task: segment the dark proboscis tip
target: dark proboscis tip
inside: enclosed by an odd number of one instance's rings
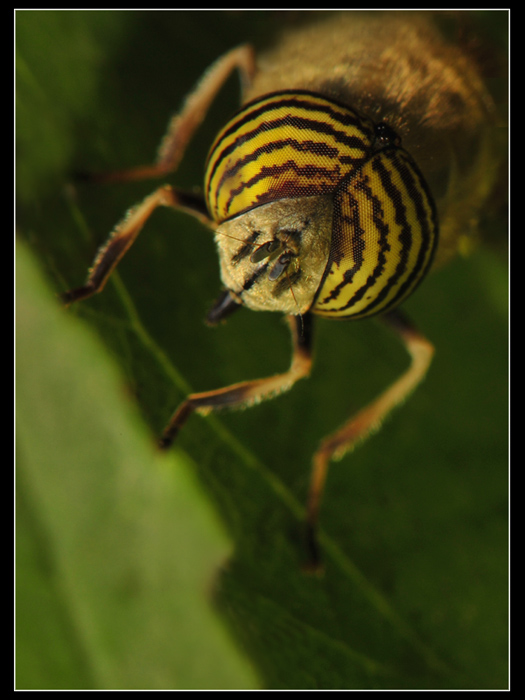
[[[207,325],[214,326],[227,318],[238,309],[241,305],[229,290],[225,290],[217,300],[207,315],[205,320]]]

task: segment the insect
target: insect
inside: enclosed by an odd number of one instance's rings
[[[411,357],[409,367],[389,388],[324,440],[314,456],[306,519],[310,569],[319,569],[321,560],[316,536],[321,498],[330,461],[341,458],[368,435],[419,385],[429,368],[435,348],[397,307],[415,290],[433,265],[443,263],[476,234],[479,220],[496,184],[499,158],[494,138],[495,109],[476,63],[467,52],[445,40],[431,15],[406,13],[343,13],[283,36],[276,47],[257,59],[250,45],[239,46],[223,56],[207,72],[170,123],[155,164],[99,175],[98,181],[126,181],[162,176],[175,171],[194,133],[222,85],[235,69],[240,74],[243,96],[241,108],[219,132],[208,154],[202,196],[164,184],[126,214],[97,255],[85,284],[62,295],[68,305],[100,291],[157,206],[186,210],[214,232],[224,290],[207,317],[208,324],[217,324],[241,307],[285,313],[294,342],[291,367],[284,373],[189,396],[171,416],[160,441],[168,448],[191,414],[246,407],[284,392],[311,371],[313,320],[316,315],[336,320],[356,320],[377,316],[395,332]]]

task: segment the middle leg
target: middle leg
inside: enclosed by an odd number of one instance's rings
[[[202,415],[224,408],[243,408],[252,404],[269,398],[290,389],[297,380],[308,375],[312,365],[311,337],[312,321],[310,314],[302,316],[288,316],[287,319],[292,333],[293,345],[293,353],[291,366],[287,372],[270,377],[238,383],[221,389],[190,395],[178,408],[165,429],[160,442],[161,447],[166,448],[170,446],[181,428],[192,413],[196,412]]]

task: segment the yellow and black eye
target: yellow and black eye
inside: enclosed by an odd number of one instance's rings
[[[347,107],[319,95],[303,91],[285,91],[266,96],[249,104],[239,111],[219,134],[211,149],[206,168],[205,193],[210,214],[219,223],[266,203],[286,198],[295,198],[331,193],[344,176],[360,167],[369,157],[375,136],[373,123]]]
[[[384,312],[395,307],[412,293],[430,268],[438,240],[437,217],[432,197],[418,168],[406,152],[398,148],[389,148],[376,154],[358,171],[342,183],[335,194],[332,241],[329,261],[312,310],[319,315],[336,318],[358,318]]]
[[[358,318],[384,312],[398,305],[415,289],[430,267],[438,239],[437,217],[432,197],[421,173],[412,159],[401,147],[401,140],[394,130],[384,122],[374,125],[369,119],[326,97],[308,92],[287,91],[266,96],[245,106],[221,131],[209,154],[206,175],[206,195],[210,212],[218,222],[226,221],[274,201],[325,195],[333,199],[332,233],[329,255],[321,282],[311,305],[312,312],[331,318]],[[251,262],[262,260],[278,248],[270,241],[257,248],[250,258]],[[285,257],[270,273],[269,280],[275,280],[290,261]]]

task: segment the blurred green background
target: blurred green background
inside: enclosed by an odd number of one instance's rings
[[[189,390],[201,391],[281,371],[289,365],[288,330],[278,315],[240,311],[225,324],[210,330],[202,321],[221,288],[212,235],[189,217],[169,210],[156,212],[102,295],[63,311],[54,295],[82,283],[95,252],[124,211],[155,188],[155,182],[73,187],[71,173],[81,170],[107,170],[151,162],[169,118],[204,71],[221,53],[248,40],[262,47],[276,31],[303,19],[301,13],[251,12],[20,11],[16,13],[17,232],[23,246],[17,278],[17,389],[18,455],[17,688],[25,688],[433,688],[507,688],[507,497],[508,387],[506,225],[491,228],[492,248],[481,248],[430,277],[404,307],[436,347],[436,359],[424,384],[373,438],[330,470],[322,511],[326,574],[321,578],[302,575],[302,510],[308,487],[311,456],[320,440],[382,390],[408,363],[403,349],[378,322],[317,323],[315,371],[289,393],[245,412],[189,420],[171,456],[159,458],[153,445],[170,415]],[[172,181],[182,187],[200,186],[207,149],[238,101],[238,80],[234,75],[214,105]],[[481,33],[489,28],[499,47],[505,46],[506,12],[475,14]]]

